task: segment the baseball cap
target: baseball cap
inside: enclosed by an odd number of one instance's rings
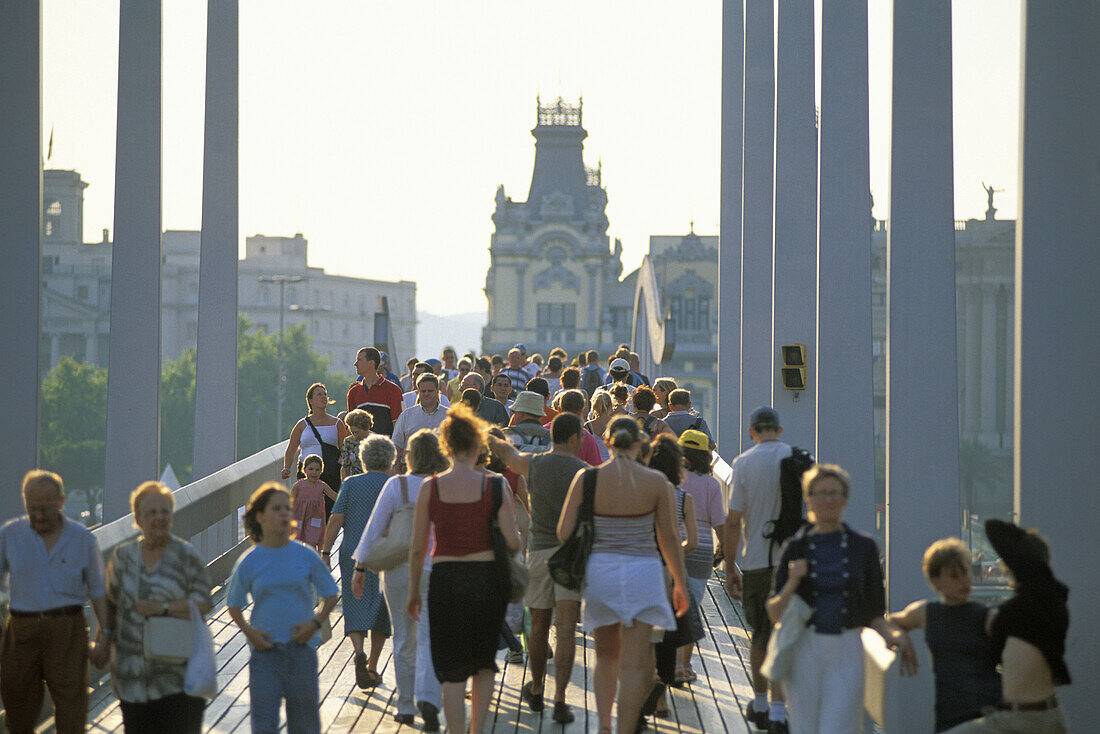
[[[614,372],[630,372],[630,365],[625,359],[617,358],[610,363],[609,371]]]
[[[527,354],[527,349],[525,345],[521,343],[517,343],[513,348],[518,350],[525,355]]]
[[[749,421],[749,426],[753,426],[761,424],[768,424],[781,425],[778,414],[771,406],[760,406],[751,413]]]
[[[701,431],[693,429],[688,429],[683,432],[678,440],[679,446],[706,451],[710,451],[710,441],[707,435]]]
[[[434,368],[442,365],[442,362],[438,359],[433,358],[425,359],[425,363],[430,365]]]
[[[380,351],[380,364],[389,364],[389,359],[388,354],[384,351]]]

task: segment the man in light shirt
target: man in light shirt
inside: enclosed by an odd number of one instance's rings
[[[440,403],[439,378],[433,373],[420,374],[417,380],[417,403],[403,411],[395,425],[392,440],[399,449],[403,450],[412,434],[423,428],[436,429],[447,415],[447,407]]]
[[[87,684],[89,659],[99,668],[108,661],[110,637],[103,558],[92,532],[62,514],[65,497],[62,478],[53,472],[34,470],[24,476],[22,491],[27,515],[11,520],[0,529],[0,576],[8,579],[11,611],[0,652],[0,697],[4,701],[6,726],[14,734],[31,734],[42,712],[44,682],[49,689],[55,712],[55,730],[60,734],[76,734],[85,730],[88,703]],[[99,627],[93,646],[89,653],[87,625],[82,606],[90,599]]]

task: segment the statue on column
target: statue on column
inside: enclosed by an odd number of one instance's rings
[[[987,209],[985,215],[987,221],[993,221],[997,210],[994,206],[994,194],[1005,191],[995,189],[991,186],[986,186],[983,181],[981,185],[987,196]]]

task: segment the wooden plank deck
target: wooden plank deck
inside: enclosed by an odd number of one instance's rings
[[[669,719],[648,718],[649,730],[660,733],[703,734],[725,732],[748,734],[751,730],[739,712],[752,695],[748,666],[748,640],[740,605],[729,600],[719,579],[712,579],[703,606],[706,634],[692,659],[698,680],[679,689],[670,688]],[[371,732],[379,734],[407,734],[420,728],[398,725],[393,719],[396,695],[391,646],[387,641],[379,666],[384,684],[365,692],[355,687],[350,643],[343,635],[343,618],[339,603],[332,615],[333,639],[319,649],[319,659],[322,731],[329,732]],[[567,702],[574,708],[575,723],[563,726],[552,721],[550,705],[539,716],[520,703],[519,691],[529,675],[526,664],[509,664],[498,658],[502,673],[498,678],[490,714],[491,734],[560,734],[598,731],[595,701],[590,685],[595,653],[591,637],[578,632],[576,655]],[[248,648],[244,637],[230,620],[225,604],[226,589],[220,586],[214,593],[215,608],[208,619],[214,636],[219,670],[220,695],[207,706],[203,730],[220,733],[249,732]],[[91,693],[89,732],[122,732],[121,714],[106,677]],[[548,687],[552,689],[553,663],[551,659],[547,676]],[[39,731],[52,732],[52,721]]]

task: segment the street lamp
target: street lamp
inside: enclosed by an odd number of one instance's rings
[[[284,320],[286,307],[285,300],[285,287],[287,283],[295,283],[303,280],[302,276],[281,275],[259,277],[258,282],[263,283],[278,283],[280,292],[279,313],[279,331],[277,353],[278,378],[277,391],[276,443],[282,435],[282,421],[283,405],[285,397],[285,384],[286,380],[284,358],[283,360]]]

